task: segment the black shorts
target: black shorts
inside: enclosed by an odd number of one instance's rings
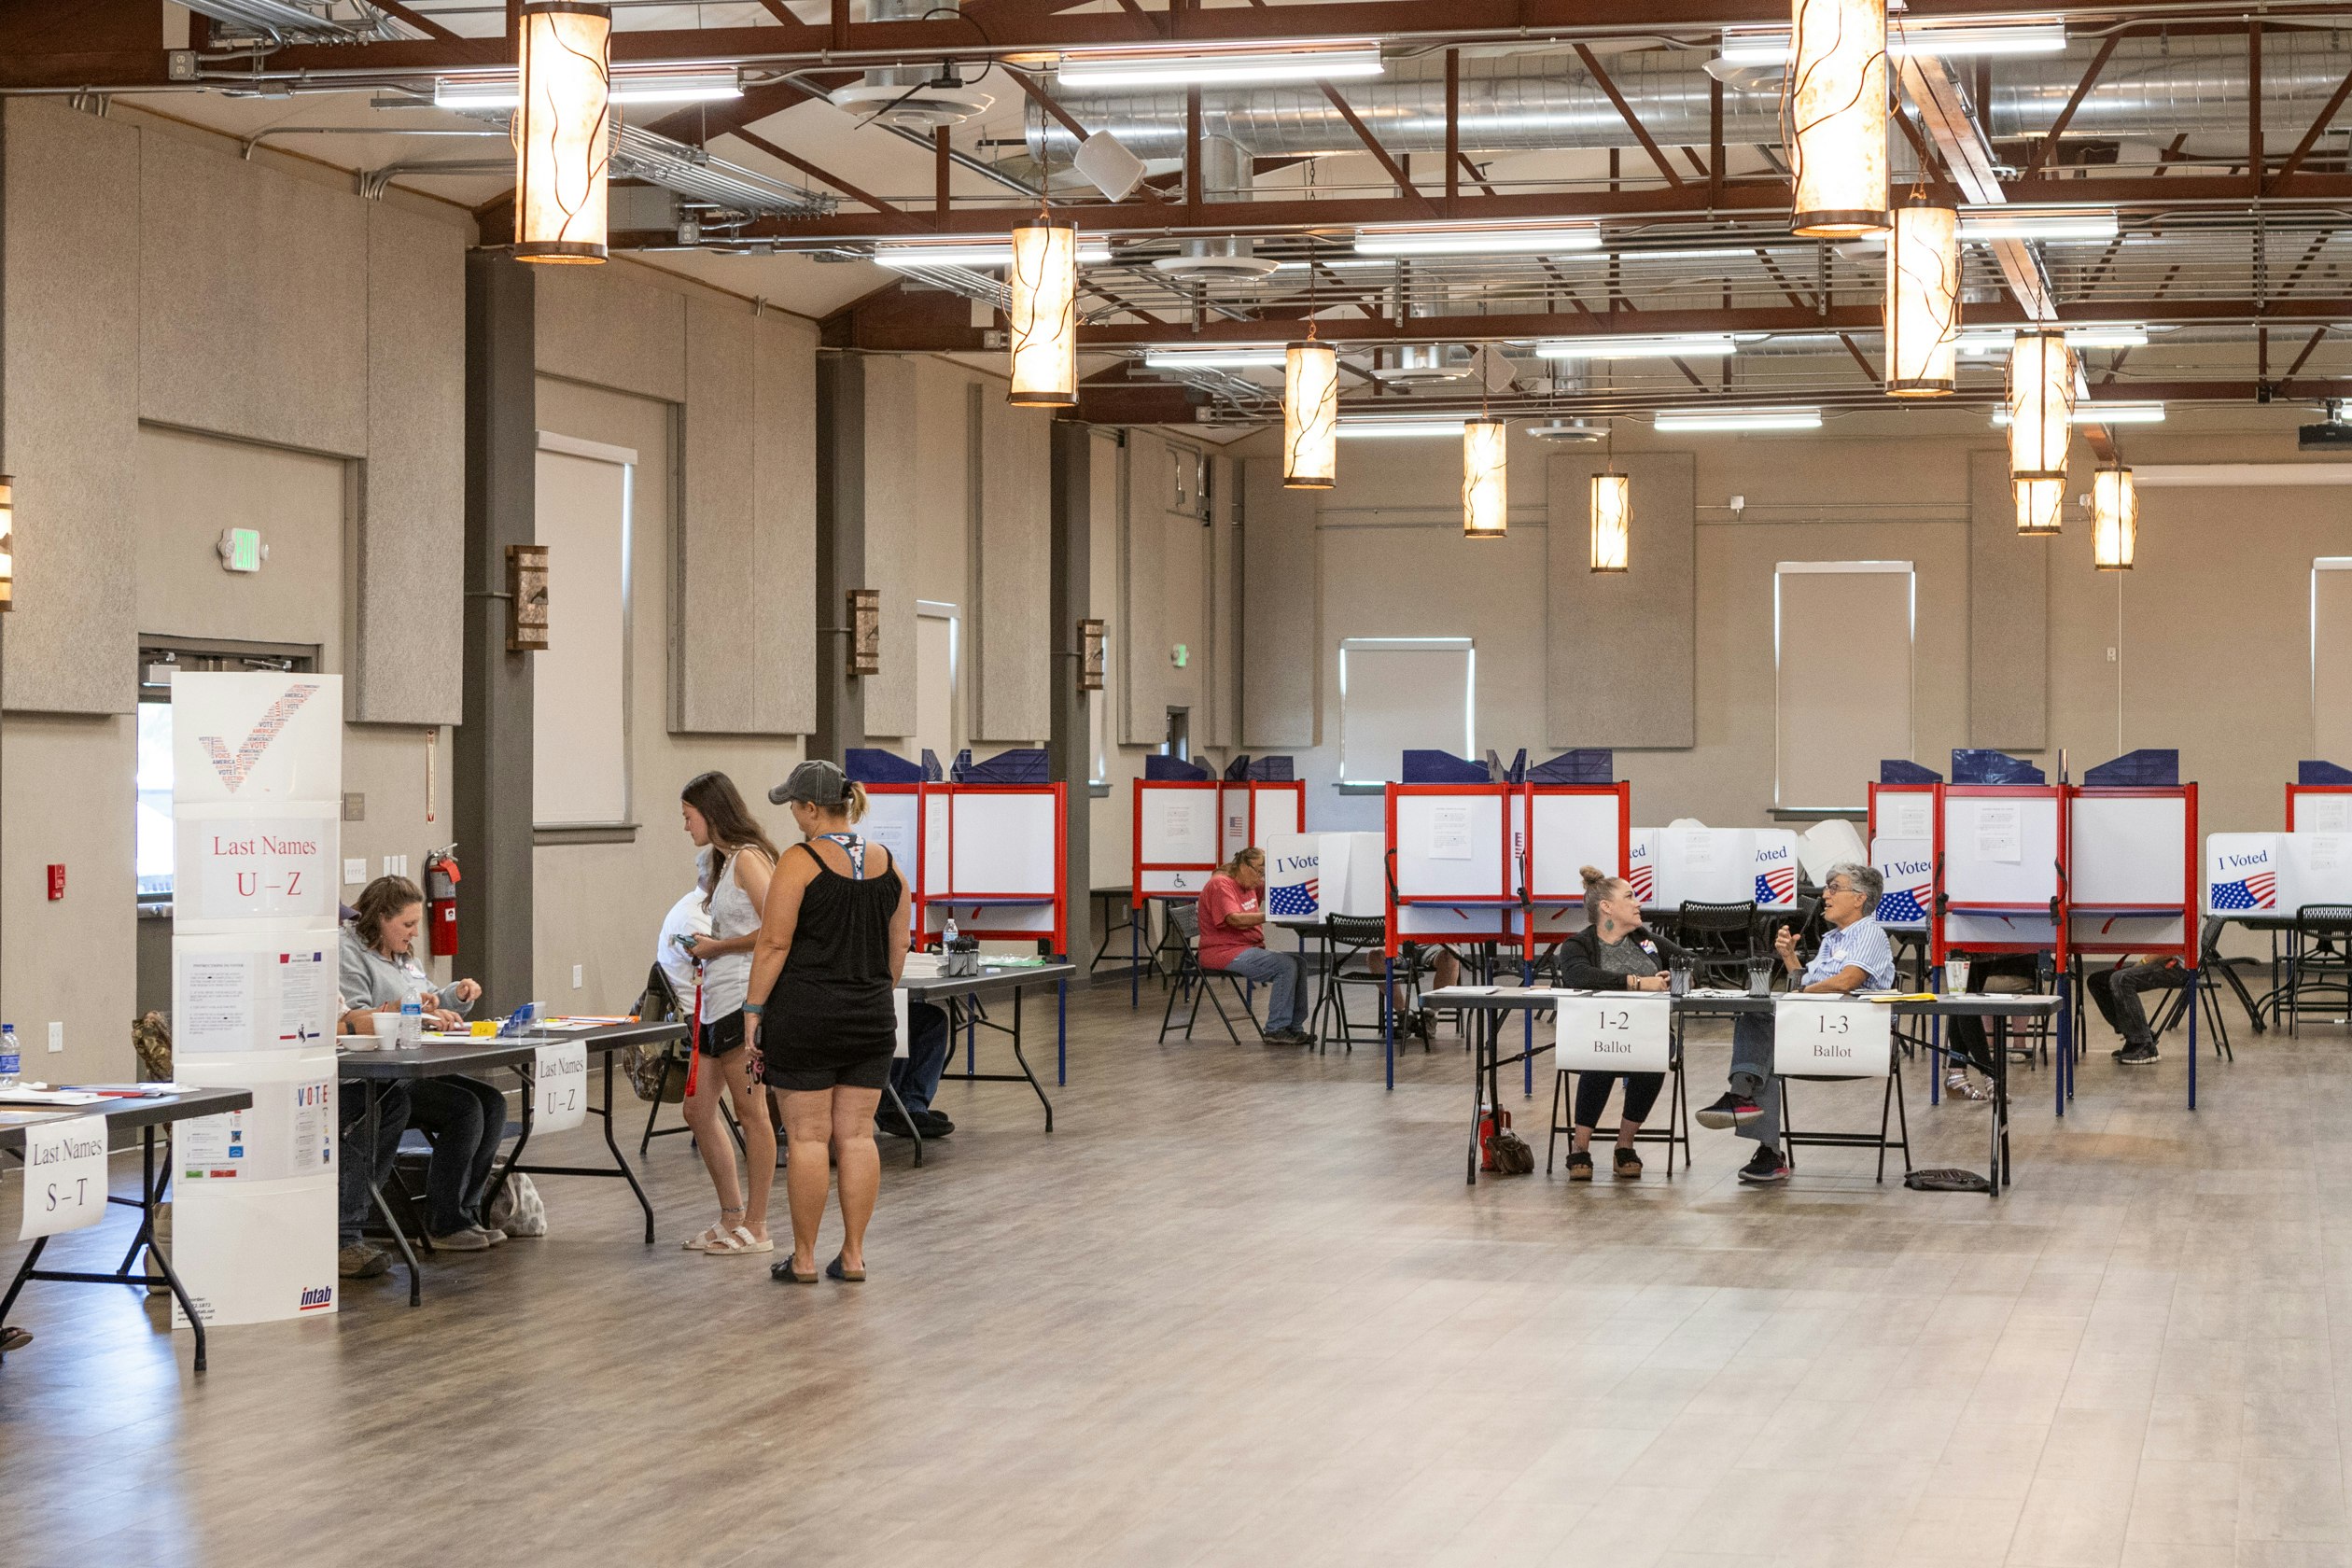
[[[700,1024],[697,1049],[704,1057],[718,1058],[747,1044],[746,1028],[747,1015],[739,1009],[718,1019]]]
[[[893,1057],[886,1055],[863,1057],[844,1064],[806,1065],[769,1057],[764,1062],[763,1080],[767,1086],[782,1092],[824,1092],[838,1085],[880,1091],[888,1085]]]

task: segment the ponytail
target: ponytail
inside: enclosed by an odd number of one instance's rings
[[[1609,875],[1594,866],[1588,864],[1580,867],[1580,875],[1584,890],[1584,900],[1589,923],[1597,927],[1601,917],[1601,904],[1604,900],[1630,894],[1631,886],[1622,878]]]
[[[855,780],[848,780],[847,785],[843,807],[848,821],[854,824],[862,819],[868,809],[868,799],[862,784]]]

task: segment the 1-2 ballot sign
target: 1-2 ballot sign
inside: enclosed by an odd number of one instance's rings
[[[586,1113],[585,1044],[577,1041],[537,1048],[533,1063],[533,1132],[562,1131],[583,1125]]]
[[[1577,1072],[1663,1072],[1671,1067],[1671,1001],[1663,994],[1605,993],[1561,998],[1557,1006],[1555,1057],[1558,1070]]]
[[[23,1201],[19,1239],[30,1239],[95,1225],[104,1217],[107,1197],[108,1129],[103,1116],[79,1116],[27,1126],[25,1132]]]
[[[1781,997],[1775,1006],[1773,1071],[1778,1075],[1828,1077],[1886,1077],[1891,1070],[1891,1010],[1882,1005],[1799,993]]]

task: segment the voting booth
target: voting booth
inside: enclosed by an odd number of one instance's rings
[[[1883,888],[1876,918],[1890,930],[1926,932],[1934,905],[1936,822],[1940,813],[1942,783],[1872,783],[1869,785],[1869,806],[1866,825],[1871,863],[1882,878]]]
[[[1067,954],[1065,785],[1061,784],[942,784],[921,786],[921,879],[916,912],[917,928],[924,939],[938,939],[952,917],[960,934],[983,939],[1046,943],[1055,955]]]
[[[1299,834],[1305,831],[1305,783],[1298,780],[1225,780],[1219,785],[1220,861],[1228,861],[1244,847],[1264,847],[1275,836]]]
[[[2290,920],[2301,907],[2316,904],[2352,904],[2352,833],[2298,832],[2283,833],[2213,833],[2205,841],[2205,912],[2226,917],[2266,917]]]
[[[2286,825],[2288,833],[2352,833],[2352,784],[2290,784],[2286,787]]]
[[[1671,911],[1686,903],[1752,903],[1765,911],[1792,909],[1796,903],[1799,868],[1797,836],[1791,830],[1671,827],[1643,831],[1651,870],[1645,904]],[[1642,884],[1635,883],[1637,896],[1642,894]]]
[[[2066,927],[2060,916],[2066,894],[2066,819],[2062,786],[2024,784],[1943,785],[1935,822],[1934,860],[1939,871],[1936,912],[1931,923],[1931,962],[1940,969],[1950,949],[1986,953],[2052,952],[2062,973],[2066,961]]]
[[[1152,897],[1196,898],[1222,861],[1223,803],[1226,786],[1213,779],[1187,780],[1136,779],[1132,785],[1131,904],[1140,908]]]
[[[2166,954],[2192,969],[2199,963],[2197,787],[2193,783],[2164,788],[2067,787],[2065,803],[2068,818],[2067,949],[2079,954]]]
[[[1386,787],[1384,852],[1389,874],[1387,954],[1393,959],[1407,943],[1504,942],[1517,934],[1519,878],[1513,807],[1525,787],[1504,784],[1390,784]]]
[[[1581,869],[1589,864],[1608,875],[1632,878],[1633,861],[1630,784],[1621,781],[1603,785],[1527,784],[1514,805],[1514,814],[1523,824],[1525,887],[1529,903],[1525,917],[1529,952],[1587,926]]]

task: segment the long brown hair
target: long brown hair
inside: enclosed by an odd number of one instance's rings
[[[403,876],[383,875],[369,883],[355,901],[353,926],[369,948],[379,951],[384,923],[410,907],[424,903],[424,894],[415,883]]]
[[[707,874],[711,884],[705,889],[706,907],[715,890],[719,870],[725,858],[744,849],[758,850],[772,866],[780,859],[779,852],[752,815],[731,778],[721,771],[707,771],[694,777],[682,788],[680,799],[702,815],[715,853]]]

